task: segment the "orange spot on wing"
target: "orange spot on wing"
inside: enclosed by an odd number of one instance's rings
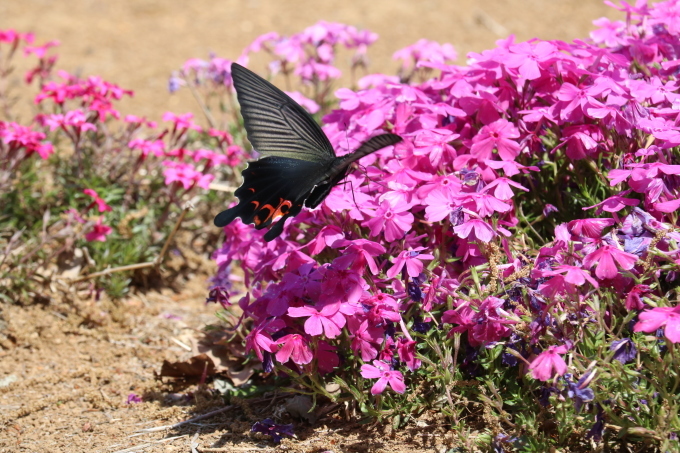
[[[251,203],[256,203],[256,213],[254,219],[255,225],[258,226],[261,224],[270,222],[279,217],[283,216],[289,212],[293,202],[280,198],[278,205],[275,207],[269,204],[264,205],[259,209],[259,203],[254,201]]]

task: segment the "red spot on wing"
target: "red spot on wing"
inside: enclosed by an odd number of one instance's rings
[[[278,205],[275,207],[269,204],[263,205],[260,209],[257,201],[250,202],[256,204],[255,208],[256,212],[254,218],[254,222],[256,226],[263,224],[269,223],[275,219],[283,216],[290,211],[292,205],[291,201],[280,198]]]

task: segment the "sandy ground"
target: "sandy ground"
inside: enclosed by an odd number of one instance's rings
[[[272,415],[279,403],[235,408],[211,418],[173,430],[134,436],[138,429],[171,424],[220,407],[221,400],[195,388],[191,399],[154,379],[164,360],[185,360],[193,354],[185,347],[194,343],[205,325],[214,322],[214,307],[205,306],[206,275],[197,274],[188,280],[179,294],[168,290],[135,296],[116,303],[85,296],[33,306],[0,305],[0,452],[181,452],[200,451],[290,451],[309,452],[336,451],[443,452],[452,441],[445,428],[430,420],[393,434],[381,428],[361,428],[331,417],[310,428],[298,423],[298,438],[275,447],[268,440],[251,436],[248,432],[253,421]],[[534,37],[567,40],[587,37],[593,20],[604,15],[619,17],[597,0],[447,0],[296,1],[270,0],[132,0],[122,1],[68,0],[1,0],[0,5],[0,28],[36,32],[40,42],[55,39],[61,41],[59,67],[86,75],[95,74],[136,92],[134,98],[123,103],[120,110],[157,119],[168,109],[179,113],[196,109],[186,92],[171,96],[166,91],[168,75],[190,57],[205,57],[211,52],[232,59],[255,37],[270,30],[289,35],[320,20],[343,22],[377,32],[381,38],[370,50],[373,71],[393,72],[397,65],[390,59],[393,52],[422,38],[454,44],[463,62],[467,52],[491,48],[496,40],[514,33],[519,41]],[[143,396],[144,403],[126,404],[130,392]]]
[[[587,37],[594,19],[604,16],[616,17],[616,11],[604,5],[601,0],[260,0],[61,0],[1,0],[0,5],[0,29],[9,28],[36,32],[39,41],[60,40],[60,67],[86,75],[95,74],[136,92],[134,99],[123,102],[122,111],[157,119],[168,109],[179,113],[194,110],[193,101],[185,91],[169,97],[166,89],[168,77],[189,58],[206,58],[211,51],[224,58],[236,58],[244,47],[263,32],[275,31],[283,35],[295,33],[320,20],[346,23],[378,33],[380,38],[369,51],[373,71],[394,73],[397,64],[390,58],[394,52],[422,38],[453,44],[459,55],[459,63],[464,63],[467,53],[493,47],[496,40],[514,33],[519,41],[534,38],[568,40]]]

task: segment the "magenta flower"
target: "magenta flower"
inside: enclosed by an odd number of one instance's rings
[[[454,199],[448,191],[436,189],[430,192],[424,201],[425,206],[426,204],[425,215],[426,219],[430,222],[438,222],[446,218],[458,207],[460,202]]]
[[[397,202],[393,207],[389,201],[384,200],[376,211],[370,215],[373,217],[366,221],[362,224],[370,229],[370,236],[373,237],[383,233],[385,238],[388,242],[392,242],[403,237],[411,228],[414,221],[414,216],[409,211],[410,207],[405,202]]]
[[[254,351],[260,361],[264,360],[263,352],[267,352],[272,353],[276,351],[275,343],[270,335],[284,328],[285,328],[285,321],[278,319],[266,321],[252,329],[246,338],[246,352]]]
[[[559,346],[551,346],[536,357],[531,363],[529,368],[531,372],[532,377],[537,380],[546,381],[550,380],[555,374],[561,376],[565,374],[567,370],[567,365],[560,355],[566,353],[569,349],[564,345]]]
[[[612,245],[605,245],[584,257],[583,261],[583,265],[589,269],[596,265],[595,273],[598,278],[603,279],[607,278],[610,279],[617,277],[619,271],[617,265],[624,270],[629,270],[633,268],[638,259],[636,255],[625,252]]]
[[[470,153],[480,161],[491,159],[493,150],[497,150],[499,157],[503,160],[514,160],[519,154],[520,149],[519,145],[515,139],[520,137],[519,131],[513,124],[504,119],[500,119],[483,127],[473,139]]]
[[[402,394],[404,393],[406,388],[403,376],[401,372],[395,370],[391,370],[390,366],[386,362],[379,360],[374,360],[373,365],[365,364],[361,366],[361,375],[366,379],[379,379],[371,388],[371,394],[376,395],[382,393],[388,385],[396,392]]]
[[[274,343],[283,347],[276,353],[276,359],[281,363],[285,363],[292,358],[293,362],[298,365],[308,364],[312,361],[313,355],[307,342],[302,335],[296,334],[288,334]]]
[[[367,320],[362,321],[358,327],[355,327],[358,322],[356,318],[350,318],[348,322],[348,326],[351,333],[350,338],[352,339],[351,346],[353,351],[360,352],[362,360],[367,362],[375,358],[378,354],[376,346],[381,344],[384,341],[382,328],[369,327],[369,321]]]
[[[95,200],[88,206],[87,210],[91,209],[95,204],[96,204],[100,213],[105,212],[112,211],[112,208],[99,196],[95,190],[91,189],[83,189],[83,193],[92,197]]]
[[[421,360],[416,358],[416,342],[403,337],[397,342],[397,349],[400,360],[406,364],[410,371],[414,371],[421,367]]]
[[[538,290],[547,297],[551,298],[558,294],[577,294],[576,287],[581,286],[587,281],[595,288],[599,288],[598,282],[590,276],[589,272],[577,266],[563,265],[559,265],[553,270],[540,272],[541,277],[553,277],[540,284]]]
[[[324,333],[327,338],[336,338],[341,332],[342,327],[347,323],[344,316],[340,311],[340,304],[330,304],[325,306],[319,311],[313,307],[308,306],[292,307],[288,308],[288,315],[293,318],[309,316],[304,325],[305,332],[312,336],[317,336]]]
[[[157,157],[165,156],[165,143],[161,140],[155,140],[133,139],[128,144],[129,149],[137,149],[141,151],[143,157],[145,158],[151,153]]]
[[[191,129],[201,131],[201,127],[197,125],[193,122],[193,113],[187,113],[182,115],[178,115],[171,112],[165,112],[162,116],[162,121],[170,122],[174,123],[174,128],[177,130],[186,130]]]
[[[488,243],[496,234],[492,227],[487,223],[480,219],[471,219],[453,228],[454,233],[462,239],[477,240]]]
[[[435,258],[432,254],[418,253],[426,248],[423,247],[418,247],[413,250],[406,250],[401,252],[394,261],[394,265],[388,270],[386,274],[388,278],[393,278],[401,272],[404,267],[406,268],[408,276],[413,278],[419,276],[423,270],[423,260],[431,260]]]
[[[112,228],[108,226],[102,224],[103,218],[101,215],[97,220],[96,223],[91,231],[85,235],[85,239],[90,242],[94,241],[98,241],[105,242],[107,235],[111,234]]]
[[[367,265],[373,275],[377,275],[380,271],[374,258],[386,252],[385,247],[375,242],[364,239],[358,239],[350,241],[344,239],[333,243],[334,248],[348,246],[339,257],[333,261],[333,266],[341,270],[348,269],[362,273]]]
[[[664,335],[673,343],[680,343],[680,305],[674,307],[658,307],[642,312],[639,316],[639,320],[634,327],[634,332],[653,332],[664,326]]]
[[[541,75],[541,63],[547,62],[549,63],[552,57],[558,50],[550,42],[540,41],[536,43],[523,42],[509,48],[510,52],[505,61],[506,65],[511,68],[517,68],[520,75],[526,79],[531,80],[538,79]]]
[[[181,183],[185,190],[189,190],[194,184],[207,190],[215,175],[206,174],[196,171],[193,165],[179,162],[169,161],[162,161],[165,168],[162,173],[165,177],[165,184],[170,185],[175,182]]]

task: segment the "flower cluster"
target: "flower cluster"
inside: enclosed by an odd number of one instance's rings
[[[289,221],[281,237],[269,243],[262,241],[263,232],[236,221],[226,227],[224,246],[214,255],[222,277],[215,281],[228,287],[228,273],[240,262],[248,294],[238,302],[244,317],[253,320],[246,344],[270,369],[277,364],[311,377],[361,367],[362,377],[378,380],[372,388],[373,395],[391,389],[400,394],[417,381],[422,357],[432,353],[426,341],[435,326],[467,353],[459,362],[472,376],[480,373],[486,350],[498,351],[498,360],[539,381],[551,381],[571,370],[579,381],[570,391],[575,393],[594,377],[575,365],[593,354],[583,339],[604,328],[641,315],[618,336],[608,329],[609,342],[665,327],[667,340],[678,343],[678,311],[665,292],[678,283],[680,182],[677,72],[680,50],[679,1],[672,0],[647,7],[624,5],[628,22],[600,22],[590,41],[499,41],[497,48],[469,55],[467,67],[447,64],[456,55],[451,47],[422,42],[395,54],[434,75],[421,83],[409,83],[386,76],[370,76],[359,81],[360,91],[338,90],[339,108],[324,117],[324,130],[339,156],[352,151],[368,138],[388,130],[401,136],[405,141],[361,159],[363,171],[350,174],[315,211],[306,211]],[[304,77],[303,55],[275,35],[265,35],[248,49],[257,50],[272,42],[273,69],[294,67]],[[322,50],[323,40],[311,41]]]

